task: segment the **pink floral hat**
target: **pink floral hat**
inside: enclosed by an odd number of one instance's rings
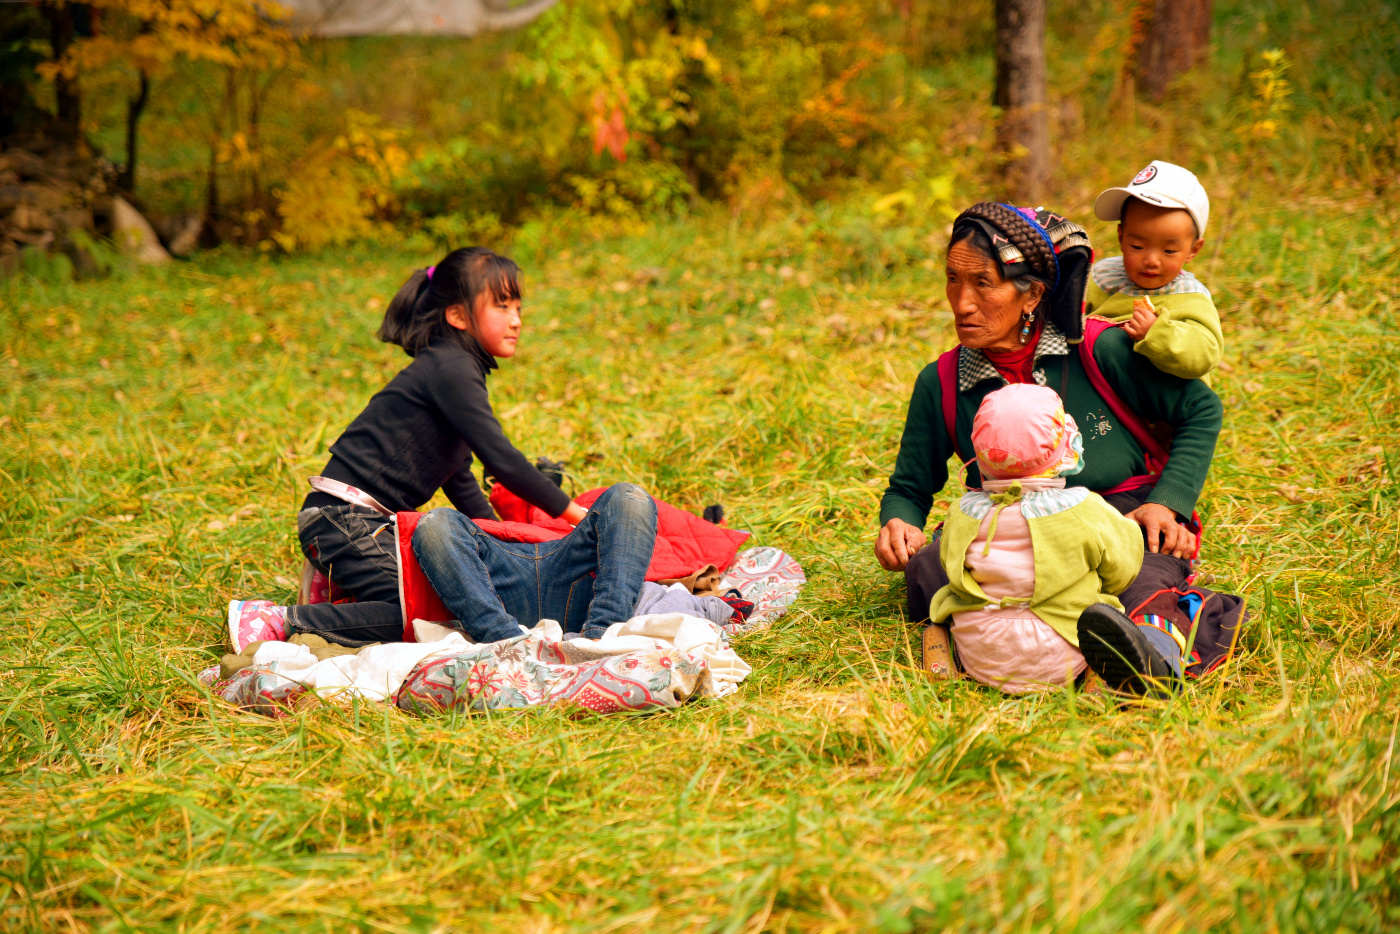
[[[989,394],[982,402],[974,419],[972,437],[979,469],[983,476],[992,479],[1019,479],[1069,476],[1083,469],[1083,439],[1072,417],[1067,414],[1057,393],[1047,387],[1025,384],[1011,384]]]

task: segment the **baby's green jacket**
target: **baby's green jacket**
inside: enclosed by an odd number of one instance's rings
[[[1202,379],[1217,366],[1223,355],[1223,337],[1218,314],[1208,289],[1186,270],[1166,285],[1152,290],[1139,288],[1127,277],[1121,256],[1107,258],[1094,264],[1086,297],[1086,311],[1121,324],[1132,317],[1134,298],[1144,296],[1151,298],[1158,318],[1144,339],[1135,343],[1134,351],[1145,356],[1161,371],[1186,379]]]
[[[1083,610],[1093,603],[1104,603],[1121,611],[1125,609],[1116,596],[1136,578],[1143,562],[1144,546],[1142,528],[1109,505],[1101,496],[1080,486],[1025,494],[1022,507],[1032,538],[1035,584],[1028,608],[1069,642],[1078,648],[1077,621]],[[940,557],[950,581],[931,599],[930,620],[943,623],[956,612],[981,608],[993,603],[973,578],[963,560],[988,510],[988,496],[972,490],[952,507],[941,534]]]

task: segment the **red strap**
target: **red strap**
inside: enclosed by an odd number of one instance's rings
[[[956,426],[956,406],[958,395],[958,365],[960,346],[941,354],[937,361],[938,372],[941,389],[941,406],[946,429],[955,453],[960,463],[966,462],[967,458],[963,454],[958,444]]]
[[[1090,317],[1085,320],[1085,336],[1079,345],[1080,358],[1091,384],[1113,413],[1143,449],[1150,477],[1154,481],[1168,461],[1170,453],[1152,433],[1146,422],[1122,401],[1104,376],[1093,354],[1094,345],[1098,337],[1106,331],[1117,326],[1105,319]],[[1123,484],[1113,490],[1118,491]],[[1139,478],[1132,478],[1129,483]],[[1138,482],[1137,486],[1146,485]]]

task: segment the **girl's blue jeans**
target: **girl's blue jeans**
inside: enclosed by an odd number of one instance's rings
[[[616,484],[602,494],[577,527],[563,539],[535,544],[503,542],[485,533],[469,518],[452,508],[433,509],[419,521],[411,545],[430,583],[468,635],[481,644],[514,637],[544,618],[558,620],[565,632],[580,632],[588,638],[600,637],[608,625],[631,618],[651,559],[657,531],[657,510],[654,501],[636,484]]]

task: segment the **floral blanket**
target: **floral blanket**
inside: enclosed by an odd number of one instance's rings
[[[414,714],[433,715],[455,710],[503,710],[555,705],[602,713],[678,707],[693,697],[722,697],[734,692],[752,669],[729,646],[729,636],[767,627],[794,603],[806,578],[798,562],[777,548],[754,547],[739,553],[720,586],[756,604],[747,621],[718,626],[706,620],[677,613],[644,616],[611,626],[602,639],[564,638],[557,621],[543,619],[535,629],[516,638],[483,645],[465,644],[461,631],[421,620],[413,622],[420,642],[372,647],[386,656],[413,648],[421,659],[402,666],[394,655],[353,673],[344,659],[310,667],[302,655],[292,655],[279,643],[260,650],[252,666],[221,682],[218,665],[201,672],[198,679],[224,700],[242,710],[280,718],[304,706],[328,702],[382,699]]]
[[[754,547],[740,551],[718,587],[722,591],[737,590],[742,598],[755,604],[754,609],[746,621],[729,623],[723,627],[727,633],[732,635],[766,628],[783,615],[796,600],[806,580],[804,571],[798,562],[780,549],[769,547]]]
[[[406,711],[421,715],[438,714],[457,709],[484,711],[558,705],[601,713],[676,707],[693,697],[721,697],[733,692],[752,669],[729,647],[726,635],[712,622],[679,614],[657,614],[613,625],[601,640],[565,639],[556,621],[544,620],[528,634],[500,642],[462,647],[460,632],[420,621],[419,632],[431,627],[442,630],[443,640],[417,644],[427,651],[387,699]],[[267,662],[260,659],[225,682],[217,682],[217,667],[199,677],[230,705],[267,716],[282,717],[305,705],[381,696],[334,678],[317,680],[306,668],[289,667],[285,658],[270,652]]]

